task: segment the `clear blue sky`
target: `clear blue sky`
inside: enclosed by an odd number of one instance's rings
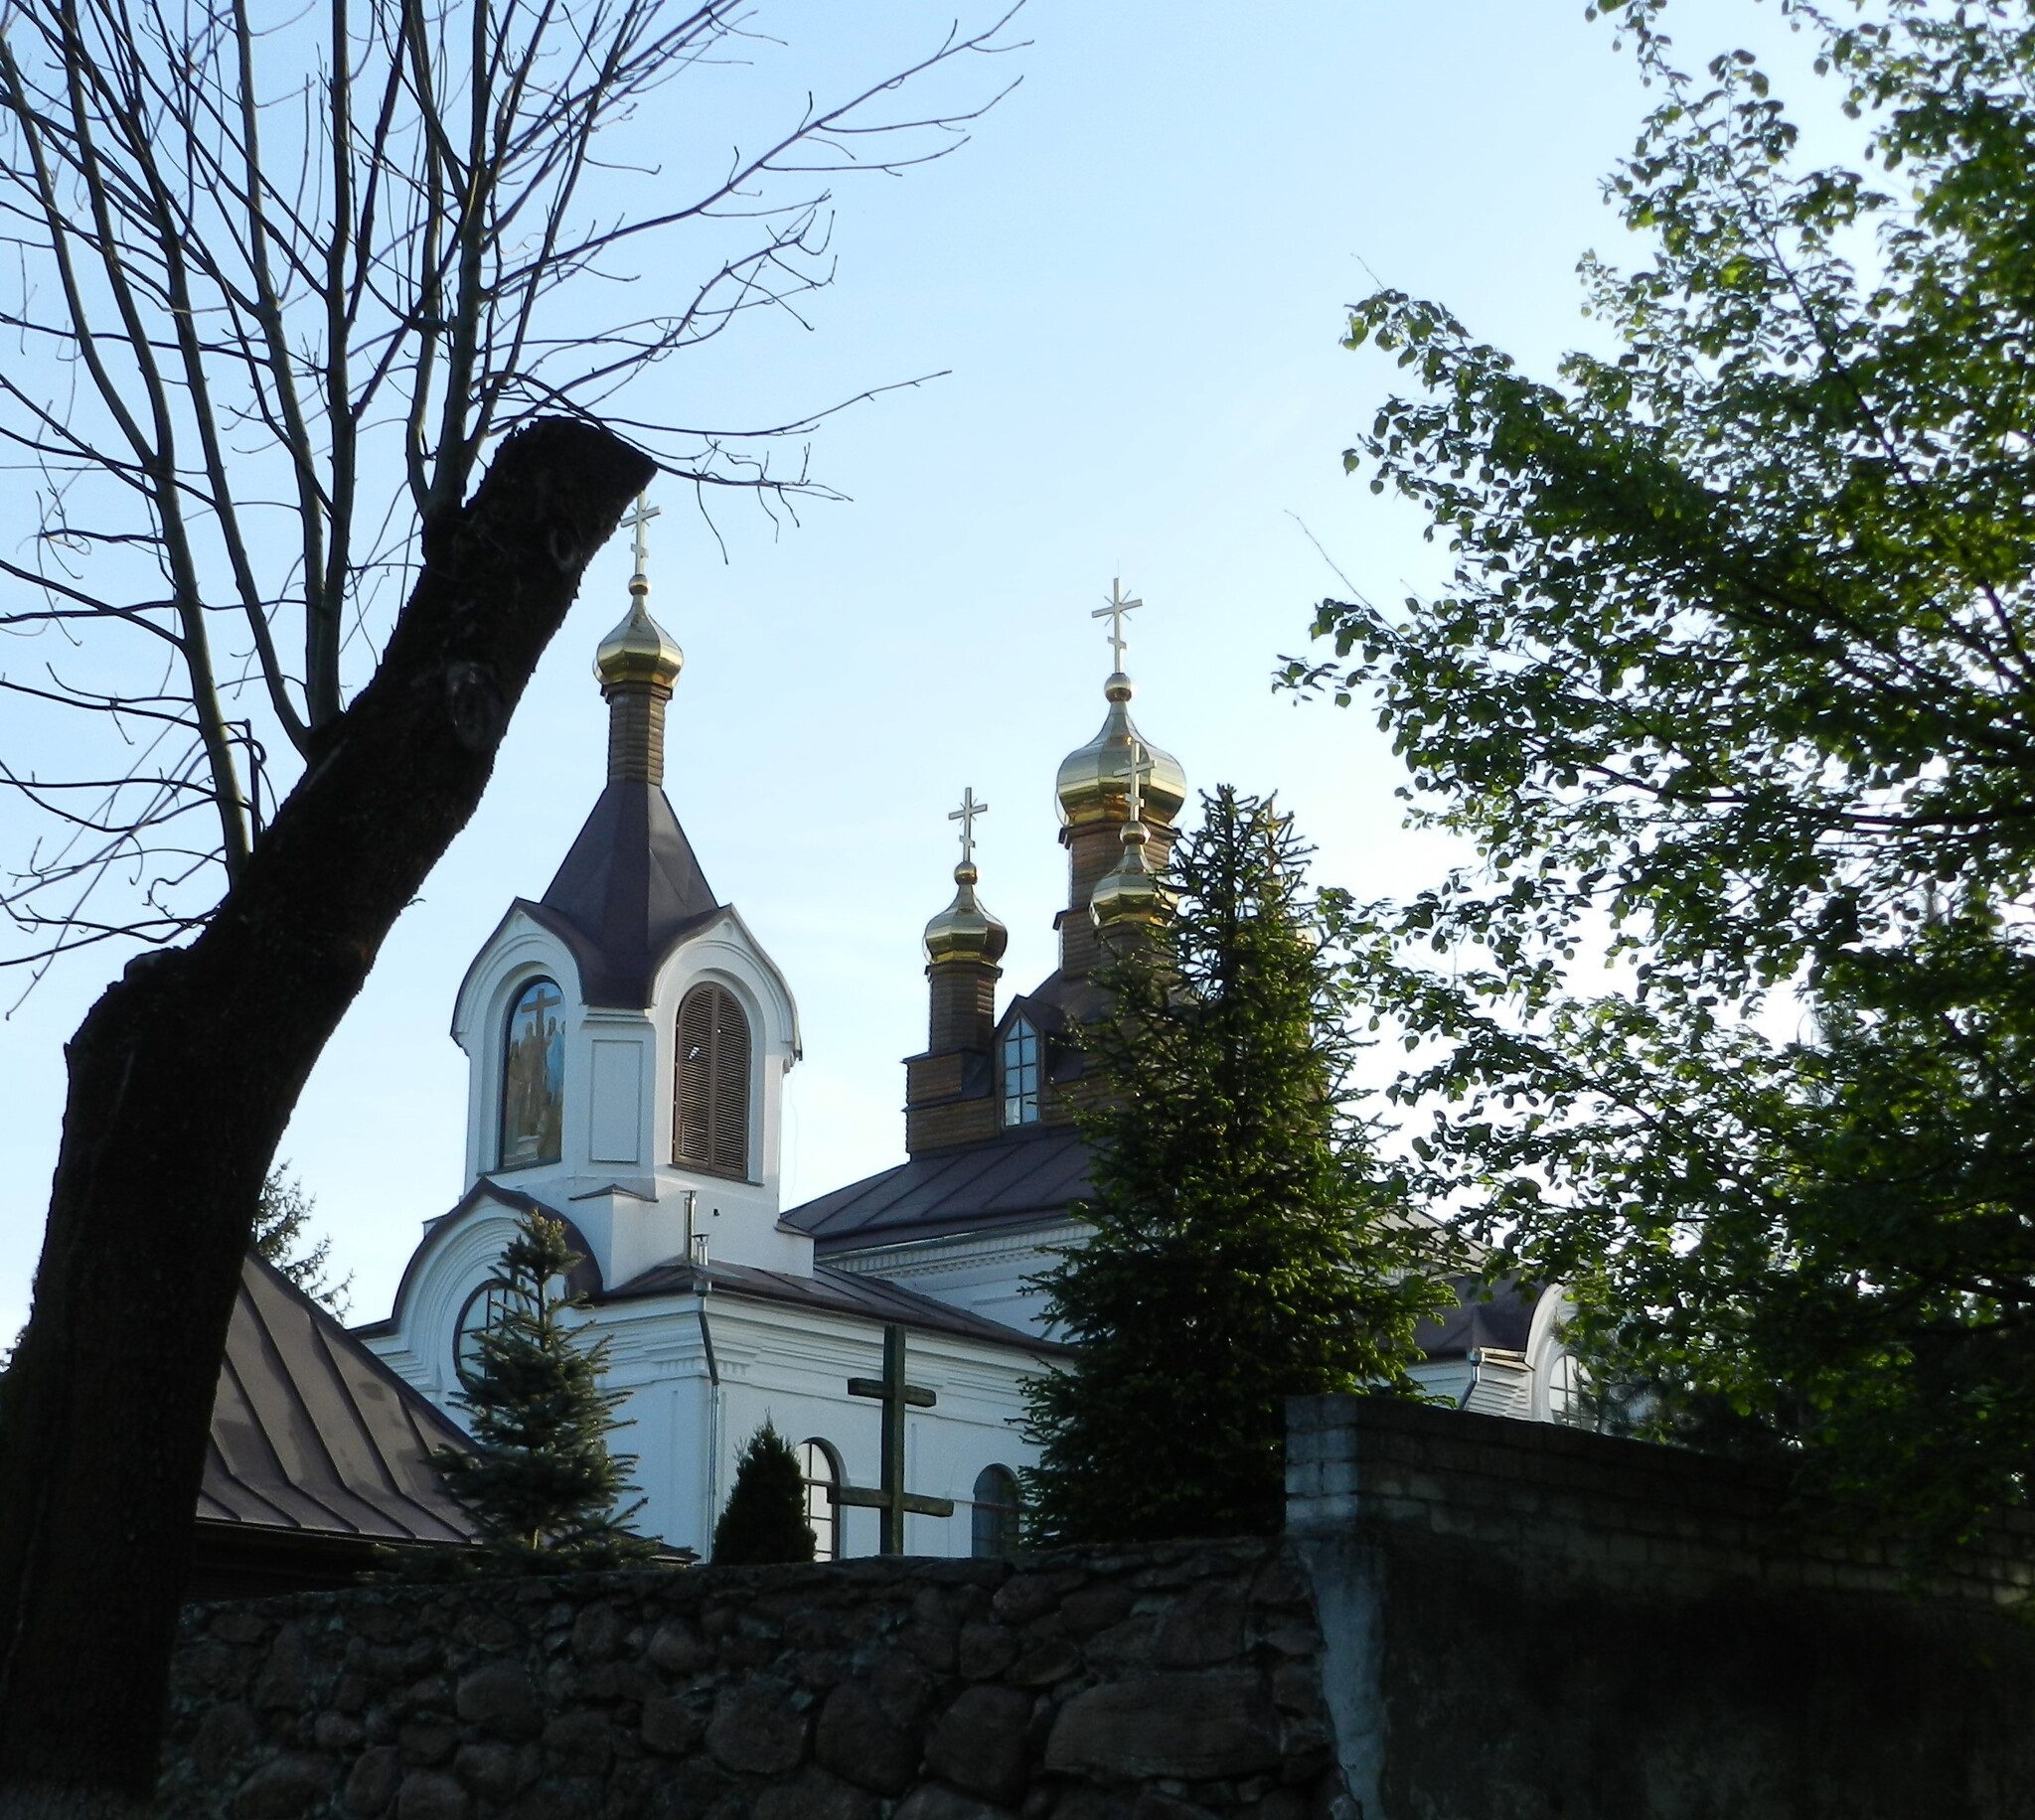
[[[654,609],[689,654],[672,712],[667,788],[712,882],[775,955],[800,1001],[807,1054],[789,1083],[788,1192],[799,1200],[902,1158],[901,1066],[925,1033],[919,929],[948,896],[954,830],[944,817],[968,784],[993,807],[980,829],[981,896],[1013,929],[1005,986],[1023,990],[1048,972],[1065,871],[1050,799],[1055,764],[1099,724],[1108,652],[1090,614],[1117,575],[1149,604],[1132,626],[1138,718],[1197,784],[1277,791],[1319,848],[1318,877],[1368,895],[1417,889],[1452,858],[1440,843],[1400,833],[1396,764],[1363,715],[1274,697],[1276,658],[1303,649],[1313,601],[1339,588],[1301,522],[1370,597],[1392,601],[1441,572],[1409,517],[1342,476],[1338,455],[1392,379],[1384,361],[1340,351],[1341,306],[1382,282],[1447,301],[1475,330],[1542,370],[1586,333],[1574,267],[1584,248],[1627,255],[1598,189],[1649,102],[1631,61],[1577,0],[1273,0],[1252,9],[1182,0],[1032,0],[1014,33],[1031,44],[970,80],[1023,76],[963,152],[932,168],[840,190],[837,286],[809,302],[810,331],[767,322],[628,402],[635,413],[768,417],[938,369],[950,377],[859,406],[813,439],[813,471],[852,497],[780,531],[738,506],[719,513],[718,537],[673,490],[653,531]],[[602,556],[524,704],[483,807],[407,915],[311,1082],[282,1152],[313,1195],[361,1319],[384,1312],[419,1227],[459,1194],[466,1069],[446,1032],[457,980],[514,895],[541,893],[601,784],[604,714],[588,670],[592,646],[625,607],[626,544]],[[109,970],[88,950],[0,1024],[0,1342],[23,1319],[63,1107],[62,1045]],[[825,34],[869,31],[869,11],[814,5],[767,9],[786,61],[730,77],[730,91],[884,51]],[[1771,4],[1689,0],[1673,8],[1686,58],[1750,42],[1801,64]],[[943,30],[947,12],[901,1],[874,11],[899,49]],[[711,150],[737,128],[734,118],[702,123]]]

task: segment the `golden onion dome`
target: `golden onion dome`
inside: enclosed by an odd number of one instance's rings
[[[1186,791],[1184,772],[1176,760],[1142,737],[1131,718],[1128,705],[1133,691],[1129,678],[1120,671],[1110,676],[1104,689],[1110,705],[1101,729],[1091,741],[1067,755],[1058,768],[1056,794],[1061,822],[1070,828],[1130,820],[1129,794],[1132,753],[1139,749],[1150,766],[1141,794],[1141,813],[1146,824],[1169,828],[1184,803]]]
[[[632,604],[627,617],[599,644],[593,665],[604,691],[624,684],[654,684],[670,690],[685,662],[681,648],[648,613],[647,602],[648,585],[640,574],[631,583]]]
[[[1117,865],[1097,881],[1090,895],[1090,913],[1096,927],[1104,936],[1126,927],[1149,926],[1163,920],[1172,907],[1168,892],[1149,868],[1146,852],[1149,834],[1141,822],[1130,822],[1123,830],[1124,851]]]
[[[954,961],[977,961],[994,964],[1000,960],[1008,947],[1009,931],[1001,921],[980,906],[973,891],[980,874],[974,864],[964,861],[954,869],[957,890],[954,902],[930,920],[924,931],[925,950],[929,964]]]

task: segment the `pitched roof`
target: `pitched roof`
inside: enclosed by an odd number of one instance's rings
[[[811,1234],[821,1255],[868,1247],[955,1236],[1010,1226],[1044,1223],[1067,1217],[1069,1205],[1087,1193],[1087,1145],[1077,1131],[1066,1127],[1033,1127],[975,1143],[921,1153],[896,1167],[836,1190],[781,1215],[784,1223]]]
[[[777,1303],[979,1340],[1043,1356],[1063,1349],[1025,1331],[978,1315],[886,1281],[817,1265],[811,1277],[734,1265],[696,1266],[675,1261],[659,1266],[594,1298],[606,1302],[700,1291]]]
[[[473,1527],[427,1462],[433,1447],[471,1445],[459,1429],[350,1336],[332,1316],[251,1252],[243,1266],[214,1406],[211,1434],[196,1514],[201,1522],[377,1542],[451,1542],[469,1538]]]
[[[608,782],[539,905],[525,906],[569,944],[578,965],[582,994],[589,1004],[639,1008],[649,1005],[656,968],[677,939],[721,909],[662,788],[642,780]]]
[[[1415,1330],[1415,1341],[1428,1359],[1458,1357],[1486,1348],[1521,1352],[1525,1351],[1539,1297],[1511,1278],[1497,1282],[1485,1293],[1484,1280],[1474,1274],[1448,1278],[1448,1285],[1458,1297],[1458,1305],[1435,1318],[1421,1320]]]

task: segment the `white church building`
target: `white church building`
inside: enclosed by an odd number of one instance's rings
[[[1052,1365],[1032,1277],[1081,1232],[1069,1210],[1086,1186],[1086,1144],[1072,1126],[1064,1092],[1081,1067],[1068,1032],[1099,1008],[1100,917],[1136,908],[1146,832],[1161,861],[1187,791],[1180,766],[1136,733],[1122,669],[1108,677],[1103,728],[1062,763],[1055,786],[1070,882],[1055,971],[1032,990],[996,1003],[1007,931],[975,902],[968,799],[955,901],[927,926],[928,1048],[906,1063],[905,1162],[790,1210],[780,1205],[782,1094],[801,1042],[793,990],[733,906],[718,902],[662,789],[664,719],[683,654],[649,615],[640,523],[630,612],[595,657],[610,719],[607,784],[543,897],[514,901],[459,985],[451,1032],[469,1060],[465,1195],[426,1227],[387,1317],[354,1333],[405,1381],[456,1419],[460,1374],[491,1311],[489,1282],[519,1217],[535,1207],[566,1223],[591,1320],[610,1341],[608,1388],[622,1392],[644,1532],[705,1555],[743,1443],[766,1419],[801,1448],[820,1557],[873,1554],[879,1546],[878,1486],[908,1493],[914,1509],[891,1508],[908,1554],[1006,1553],[1015,1543],[1022,1380]],[[1423,1380],[1466,1408],[1559,1421],[1568,1395],[1554,1294],[1474,1299],[1423,1334]],[[911,1405],[884,1387],[886,1332],[901,1349]],[[903,1421],[903,1486],[883,1471],[887,1424]]]

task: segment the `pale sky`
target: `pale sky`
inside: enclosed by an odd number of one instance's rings
[[[696,369],[677,362],[654,382],[689,415],[772,417],[939,369],[949,376],[836,417],[812,440],[812,471],[851,497],[777,532],[755,512],[724,505],[711,530],[674,486],[651,530],[653,610],[688,653],[670,718],[667,790],[711,881],[776,959],[799,1000],[806,1055],[788,1080],[787,1205],[902,1160],[902,1058],[924,1043],[921,926],[951,895],[955,807],[966,785],[992,807],[978,827],[981,897],[1013,930],[1003,989],[1026,990],[1049,971],[1065,878],[1050,790],[1057,761],[1101,722],[1106,633],[1090,616],[1118,577],[1148,604],[1130,626],[1136,717],[1198,786],[1275,790],[1320,850],[1315,876],[1366,896],[1418,890],[1454,855],[1400,830],[1399,769],[1366,715],[1273,694],[1278,656],[1304,650],[1313,603],[1342,589],[1307,531],[1370,598],[1389,603],[1445,572],[1411,517],[1343,476],[1339,455],[1392,382],[1387,361],[1339,349],[1343,306],[1382,283],[1435,298],[1538,372],[1588,333],[1574,265],[1585,248],[1638,257],[1598,191],[1651,98],[1581,0],[1269,0],[1254,9],[1185,0],[1031,0],[1014,34],[1031,45],[967,80],[1023,79],[961,152],[937,166],[839,190],[836,286],[807,303],[809,330],[758,321]],[[540,896],[602,784],[605,714],[589,671],[593,645],[626,608],[627,536],[599,558],[522,707],[481,810],[398,925],[362,996],[315,1071],[281,1152],[315,1200],[359,1320],[384,1314],[420,1227],[460,1195],[466,1068],[447,1031],[459,977],[514,895]],[[118,962],[92,949],[56,971],[0,1027],[0,1344],[24,1319],[64,1102],[62,1044]],[[1787,44],[1772,6],[1691,0],[1673,9],[1686,62],[1741,43]],[[791,51],[823,56],[843,17],[818,1],[768,12]],[[880,26],[906,48],[942,31],[948,11],[898,0]]]

